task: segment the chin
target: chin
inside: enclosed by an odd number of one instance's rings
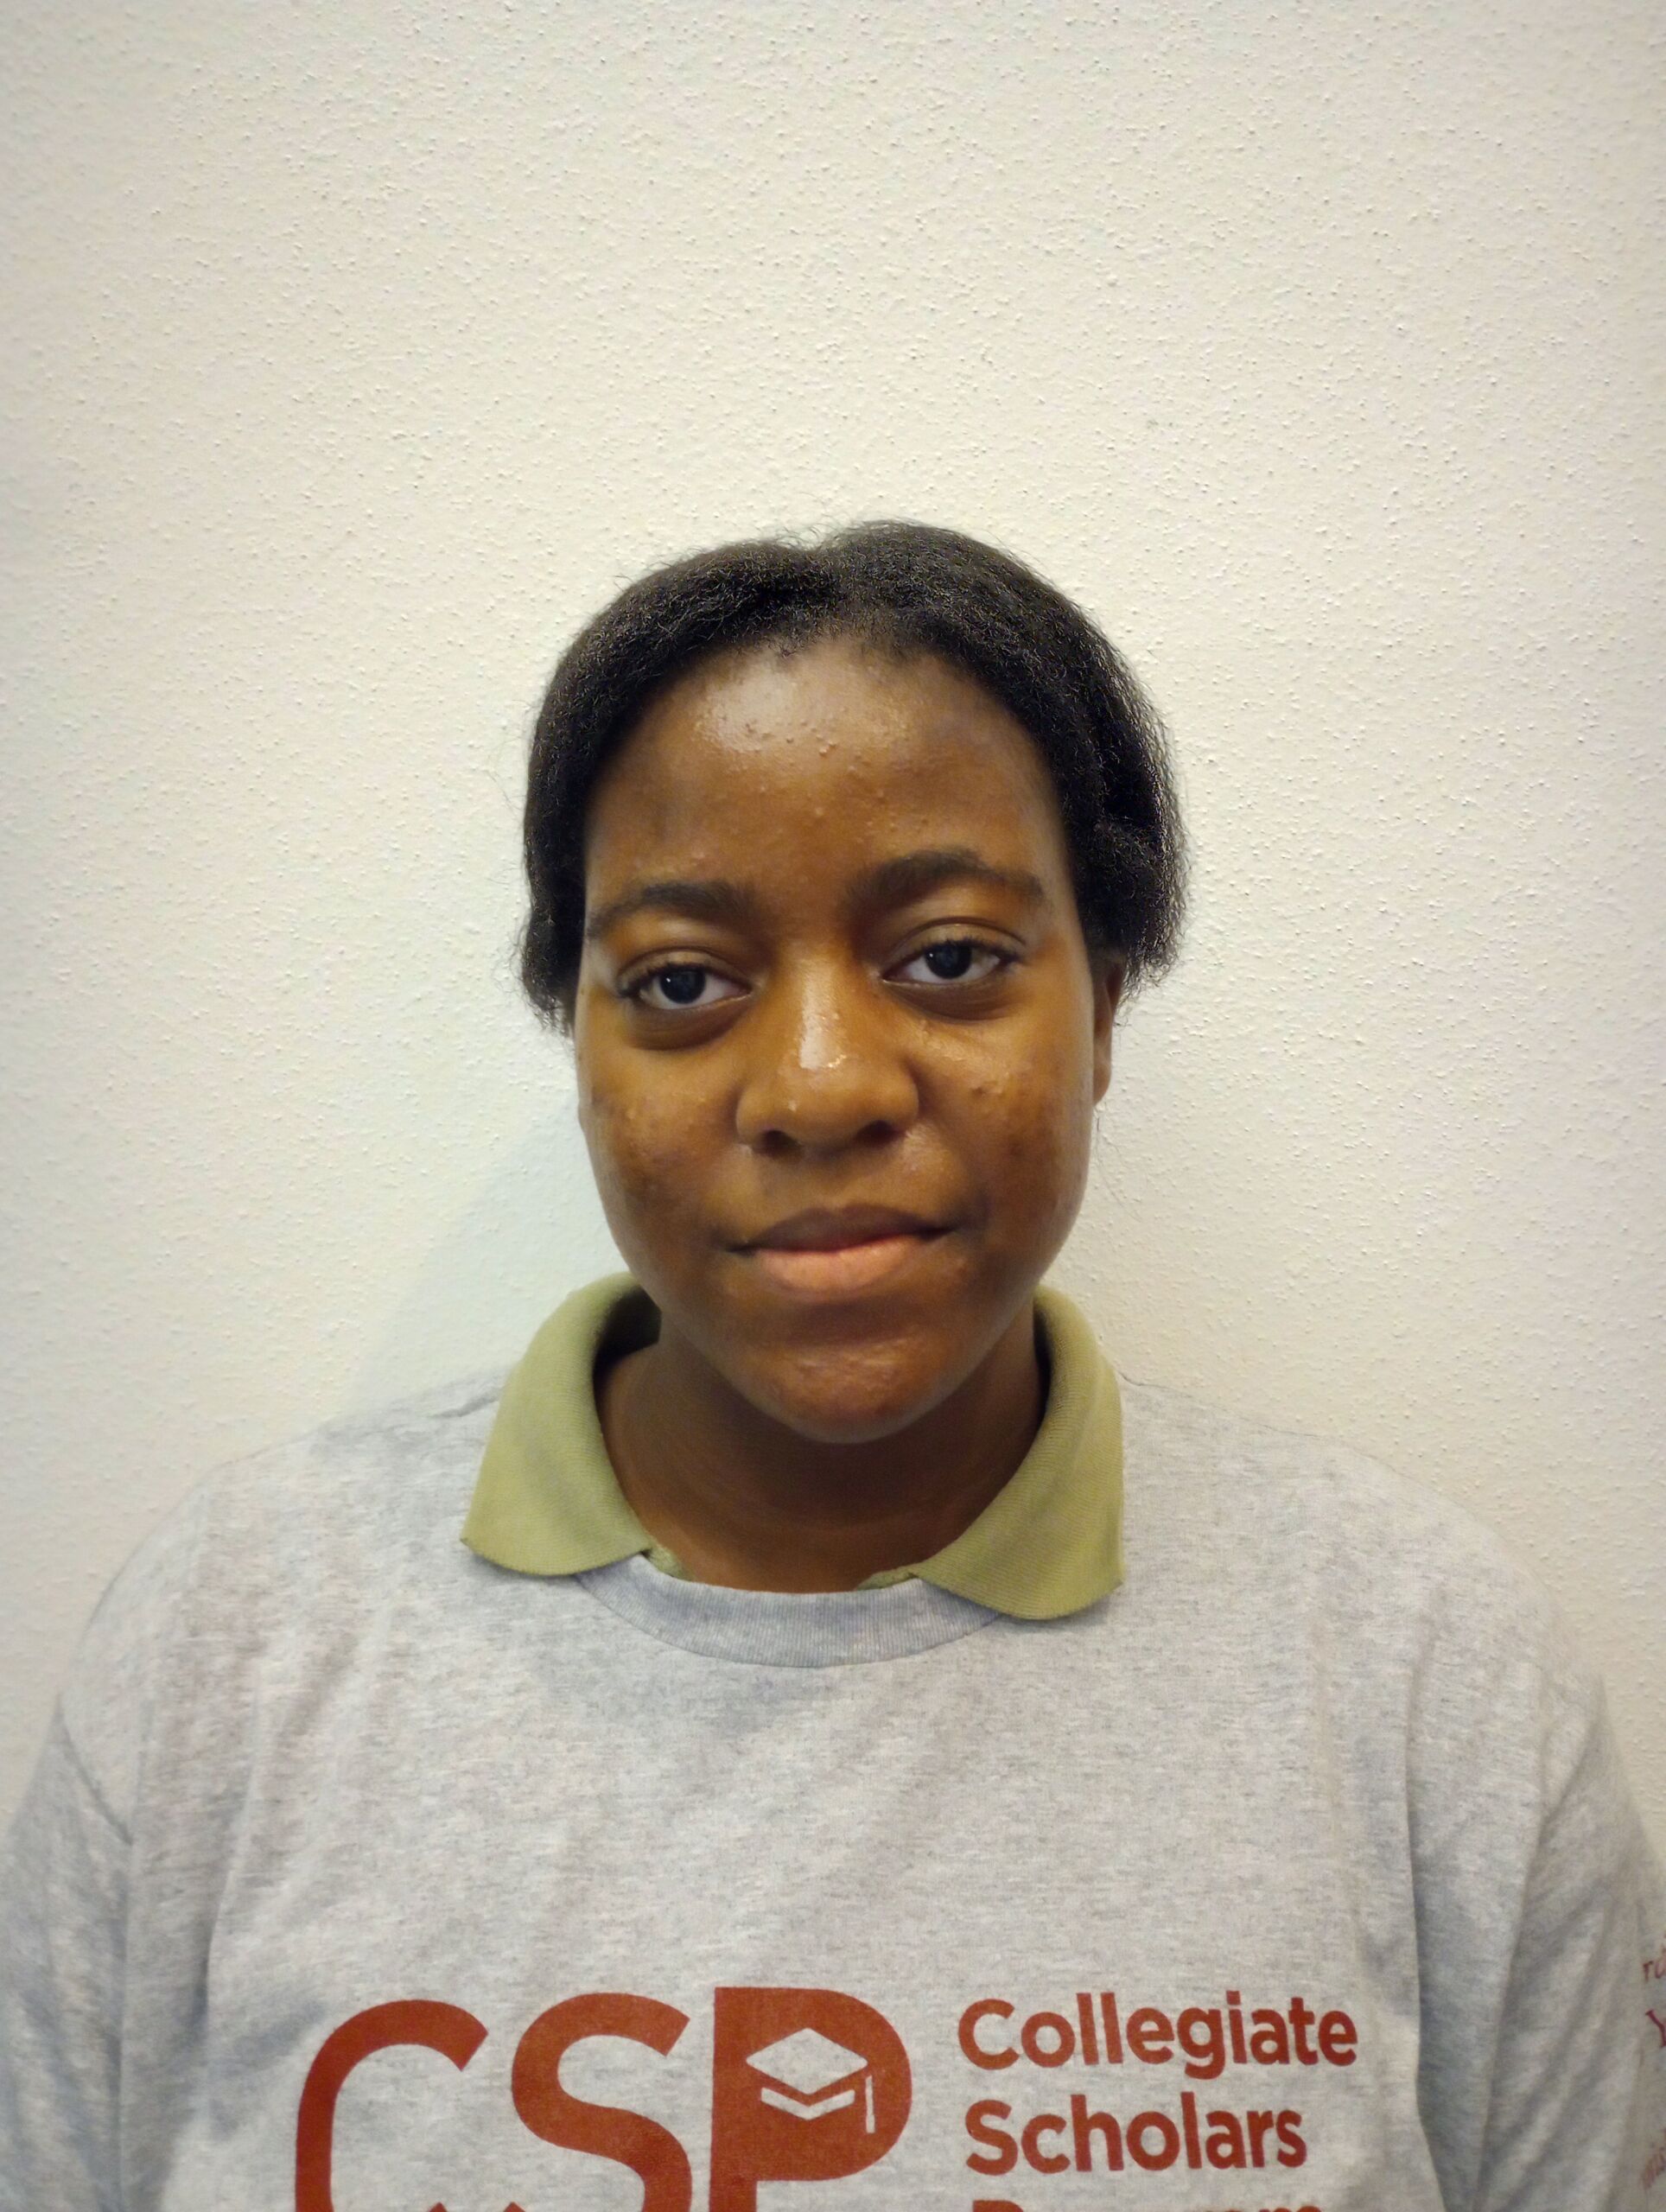
[[[811,1442],[860,1445],[895,1433],[931,1411],[964,1378],[959,1367],[947,1359],[935,1368],[916,1344],[830,1347],[818,1353],[785,1354],[730,1376],[734,1387],[760,1410]]]

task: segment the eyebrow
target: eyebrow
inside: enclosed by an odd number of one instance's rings
[[[1044,903],[1047,893],[1042,880],[1030,871],[994,865],[970,847],[926,848],[883,861],[863,872],[854,882],[846,906],[850,912],[869,906],[902,904],[952,880],[971,880],[996,885],[1029,903]],[[671,910],[715,922],[754,926],[762,918],[762,903],[752,888],[727,880],[662,879],[639,884],[600,907],[586,922],[583,941],[591,944],[630,915],[648,909]]]

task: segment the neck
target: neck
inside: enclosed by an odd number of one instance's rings
[[[848,1446],[806,1439],[762,1413],[737,1393],[663,1318],[658,1341],[618,1361],[599,1378],[598,1408],[604,1439],[624,1496],[643,1525],[696,1580],[735,1588],[798,1592],[850,1591],[877,1572],[917,1564],[962,1535],[1010,1478],[1033,1443],[1046,1403],[1032,1303],[1027,1302],[978,1367],[945,1398],[901,1432]]]

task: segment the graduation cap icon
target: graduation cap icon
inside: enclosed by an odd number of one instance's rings
[[[746,2063],[766,2078],[759,2094],[763,2103],[808,2121],[853,2106],[862,2098],[864,2133],[874,2132],[874,2084],[871,2061],[811,2028],[803,2028],[751,2055]]]

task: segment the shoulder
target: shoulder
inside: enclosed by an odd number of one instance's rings
[[[506,1377],[494,1372],[465,1378],[365,1412],[353,1413],[207,1471],[136,1551],[112,1585],[100,1610],[119,1614],[206,1576],[291,1580],[314,1560],[353,1566],[399,1559],[436,1521],[453,1512],[459,1523]]]
[[[1403,1840],[1429,1928],[1497,1919],[1503,1944],[1509,1904],[1557,1882],[1606,1891],[1623,1921],[1654,1925],[1664,1891],[1614,1739],[1602,1678],[1555,1598],[1491,1528],[1430,1484],[1343,1440],[1285,1430],[1163,1387],[1123,1383],[1129,1594],[1148,1579],[1153,1621],[1167,1648],[1208,1650],[1211,1681],[1286,1733],[1309,1738],[1338,1803],[1365,1808],[1364,1826]]]
[[[118,1820],[137,1790],[149,1712],[181,1672],[228,1681],[289,1639],[315,1633],[321,1616],[350,1633],[353,1621],[463,1559],[458,1535],[505,1376],[492,1370],[340,1419],[206,1471],[137,1546],[105,1589],[83,1632],[61,1694],[61,1716],[76,1755]]]
[[[1231,1410],[1175,1389],[1120,1377],[1128,1484],[1136,1509],[1154,1516],[1172,1516],[1188,1528],[1224,1516],[1234,1529],[1254,1522],[1282,1548],[1302,1533],[1330,1548],[1365,1553],[1379,1568],[1406,1555],[1512,1584],[1526,1573],[1485,1522],[1428,1482],[1336,1436],[1292,1429]]]
[[[1183,1391],[1119,1378],[1124,1412],[1125,1481],[1131,1561],[1143,1550],[1156,1575],[1205,1578],[1219,1603],[1275,1610],[1326,1643],[1337,1665],[1392,1667],[1421,1677],[1412,1687],[1430,1690],[1443,1678],[1493,1686],[1510,1680],[1523,1698],[1588,1709],[1600,1696],[1599,1678],[1580,1649],[1561,1608],[1526,1562],[1479,1516],[1426,1480],[1341,1439],[1291,1430],[1211,1404]]]

